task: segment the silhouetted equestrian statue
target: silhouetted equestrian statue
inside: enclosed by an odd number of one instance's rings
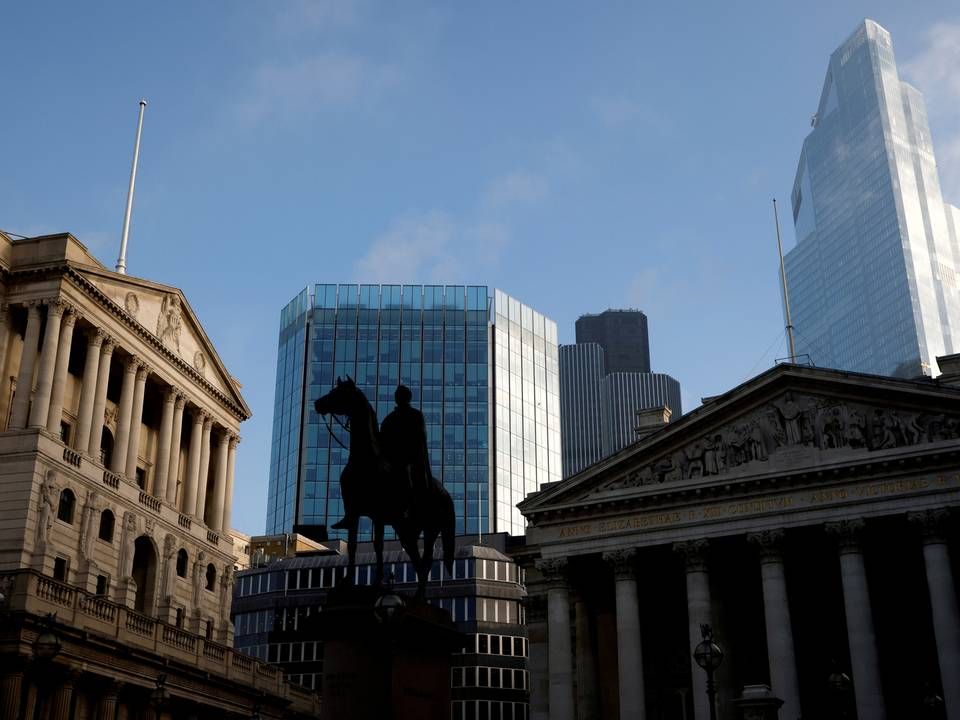
[[[412,392],[401,384],[395,394],[397,406],[384,420],[382,427],[378,430],[375,412],[363,393],[349,376],[344,380],[338,378],[333,390],[315,401],[315,410],[319,415],[348,416],[349,456],[340,478],[344,517],[331,528],[348,530],[349,579],[354,577],[358,525],[360,516],[369,517],[373,524],[373,539],[377,560],[375,582],[379,584],[383,576],[384,525],[391,525],[417,571],[418,583],[417,597],[423,598],[433,559],[433,548],[438,536],[442,538],[444,562],[448,572],[452,572],[454,553],[455,515],[452,499],[440,483],[433,477],[430,469],[425,422],[422,413],[410,405]],[[423,552],[418,548],[421,533],[424,538]]]

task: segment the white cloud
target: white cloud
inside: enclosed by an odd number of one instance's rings
[[[269,116],[283,116],[295,113],[312,113],[376,101],[384,91],[396,85],[399,80],[399,71],[392,65],[378,63],[354,54],[332,50],[288,64],[269,63],[262,66],[255,74],[251,92],[241,105],[242,116],[249,122],[256,123]]]
[[[640,127],[664,131],[664,124],[660,115],[652,110],[651,107],[626,94],[621,94],[598,96],[591,99],[591,108],[604,125],[610,128]]]
[[[509,239],[506,228],[496,222],[458,223],[449,214],[436,210],[423,213],[409,213],[395,220],[388,230],[374,241],[366,253],[355,265],[356,274],[366,282],[397,283],[415,283],[475,281],[483,268],[497,263],[501,249]]]
[[[926,47],[917,55],[902,64],[903,73],[924,94],[927,104],[929,117],[934,133],[934,143],[945,199],[954,203],[960,202],[960,70],[960,23],[937,23],[928,30]]]
[[[484,202],[487,207],[494,209],[502,209],[513,205],[534,203],[542,199],[547,193],[547,182],[543,176],[523,170],[517,170],[501,177],[490,183],[484,195]]]
[[[286,0],[281,5],[281,11],[277,18],[279,29],[290,32],[299,32],[311,30],[338,30],[355,25],[363,13],[365,3],[360,0]]]

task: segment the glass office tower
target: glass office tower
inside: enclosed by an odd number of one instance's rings
[[[815,365],[904,377],[939,374],[935,357],[960,350],[960,308],[956,272],[960,264],[957,221],[960,211],[943,202],[923,96],[899,78],[889,32],[871,20],[865,20],[831,57],[812,131],[804,141],[792,194],[792,205],[797,245],[786,254],[785,265],[798,353],[808,354]]]
[[[331,525],[343,515],[339,478],[348,456],[313,409],[313,400],[329,391],[337,377],[352,376],[382,420],[394,407],[394,390],[400,382],[412,388],[414,406],[421,408],[426,420],[432,470],[454,499],[457,515],[457,533],[490,532],[523,533],[525,525],[515,505],[540,484],[560,478],[559,389],[556,323],[498,290],[490,299],[486,286],[319,285],[305,289],[281,311],[266,533],[290,532],[295,524]],[[346,431],[333,423],[333,434],[345,445],[350,445]],[[361,536],[369,536],[369,524],[362,524]]]

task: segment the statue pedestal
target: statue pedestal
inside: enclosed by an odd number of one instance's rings
[[[324,671],[322,704],[324,720],[447,720],[450,716],[450,682],[451,652],[464,646],[464,638],[456,629],[447,612],[426,604],[398,607],[389,618],[384,610],[376,608],[377,598],[392,591],[363,587],[342,587],[331,592],[322,612],[316,615],[317,637],[324,642]]]

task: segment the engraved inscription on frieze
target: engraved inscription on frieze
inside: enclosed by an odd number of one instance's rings
[[[837,450],[860,450],[868,452],[960,438],[960,417],[936,412],[913,412],[788,392],[779,398],[721,428],[713,430],[683,447],[606,484],[601,490],[635,487],[686,479],[723,475],[736,468],[753,465],[759,469],[773,457],[780,464],[798,464],[808,461],[812,452],[829,452]]]

